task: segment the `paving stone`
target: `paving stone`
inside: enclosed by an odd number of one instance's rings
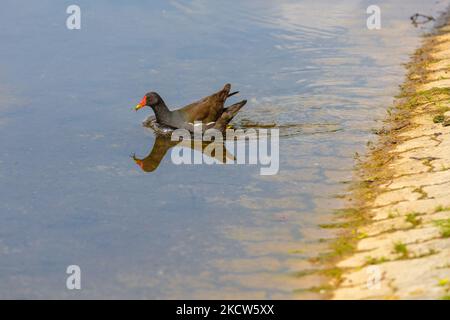
[[[411,188],[405,188],[399,190],[389,191],[382,193],[376,198],[374,202],[374,206],[383,206],[394,203],[402,201],[411,201],[421,199],[419,198],[423,195],[421,193],[413,191],[417,189]]]

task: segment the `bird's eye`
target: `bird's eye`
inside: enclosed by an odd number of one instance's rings
[[[155,95],[152,95],[148,96],[147,102],[151,105],[153,105],[157,104],[158,100],[157,97],[153,96]]]

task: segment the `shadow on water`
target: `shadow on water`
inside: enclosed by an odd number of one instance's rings
[[[131,157],[138,166],[145,172],[152,172],[156,170],[165,156],[168,150],[181,142],[171,141],[170,137],[156,137],[152,148],[149,154],[144,158],[139,158],[133,153]]]
[[[236,160],[235,156],[229,152],[226,146],[226,139],[221,143],[203,141],[199,143],[192,140],[186,141],[172,141],[171,138],[172,129],[157,124],[154,117],[150,116],[143,122],[143,126],[152,130],[155,136],[154,143],[150,152],[145,158],[138,158],[134,152],[131,157],[138,166],[145,172],[152,172],[156,170],[169,151],[174,147],[181,148],[185,148],[200,152],[206,156],[217,160],[217,163],[225,164],[227,160],[232,162]],[[245,132],[250,129],[255,130],[262,129],[266,130],[275,129],[279,130],[279,134],[280,138],[284,138],[299,135],[313,135],[327,133],[334,133],[342,130],[338,124],[288,124],[278,125],[275,123],[269,123],[255,122],[248,119],[243,119],[236,124],[231,124],[229,128],[235,130],[236,134],[236,139],[240,139],[239,134],[244,136],[240,138],[246,139]]]
[[[150,153],[144,158],[140,159],[134,154],[131,156],[135,163],[145,172],[152,172],[156,170],[168,152],[170,150],[175,147],[189,149],[203,153],[203,154],[216,160],[220,163],[225,164],[227,159],[232,161],[236,160],[234,156],[228,152],[224,142],[221,143],[213,142],[179,141],[172,141],[170,137],[157,135]]]

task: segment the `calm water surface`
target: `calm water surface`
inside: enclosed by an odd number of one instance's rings
[[[311,297],[302,290],[320,284],[315,277],[296,277],[297,272],[316,268],[308,259],[326,251],[331,233],[317,226],[333,220],[333,211],[345,205],[339,196],[345,195],[352,173],[355,152],[364,152],[373,128],[379,126],[404,76],[403,64],[420,42],[420,36],[431,26],[413,27],[408,17],[417,12],[435,15],[446,6],[443,1],[381,1],[382,30],[372,32],[366,28],[366,9],[372,1],[201,1],[75,1],[82,8],[82,29],[74,32],[65,28],[67,1],[6,1],[0,5],[0,298],[288,298]],[[175,166],[170,160],[170,150],[157,168],[155,163],[148,164],[154,172],[145,172],[129,155],[145,160],[155,144],[154,134],[140,125],[151,110],[134,113],[131,108],[150,90],[158,91],[172,107],[181,106],[217,90],[229,81],[249,102],[235,120],[236,125],[244,126],[249,123],[274,124],[281,130],[279,175],[260,177],[258,166]],[[82,272],[82,291],[65,290],[66,267],[72,264],[80,265]]]

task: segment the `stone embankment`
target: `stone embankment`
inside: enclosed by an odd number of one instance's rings
[[[408,78],[386,124],[385,128],[379,131],[379,142],[361,166],[364,186],[354,195],[362,198],[361,212],[368,222],[356,228],[358,240],[351,255],[336,264],[342,272],[339,284],[333,295],[333,299],[450,299],[450,25],[446,24],[424,39],[423,46],[415,54],[409,66]]]

